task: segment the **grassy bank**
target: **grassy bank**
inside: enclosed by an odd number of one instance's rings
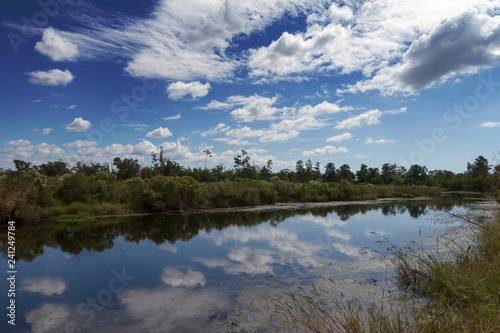
[[[383,301],[374,301],[353,297],[347,297],[337,290],[334,281],[326,281],[308,286],[298,286],[276,279],[268,291],[258,293],[273,314],[272,318],[273,324],[285,332],[444,332],[500,332],[500,213],[495,218],[486,220],[478,216],[452,216],[462,222],[461,226],[442,239],[441,247],[445,242],[448,246],[437,251],[426,249],[414,242],[403,248],[389,245],[387,249],[390,268],[395,272],[394,280],[399,288],[399,292],[385,297]]]
[[[345,180],[338,182],[328,182],[312,181],[305,183],[288,182],[273,176],[269,181],[237,178],[233,180],[223,180],[219,182],[199,182],[188,176],[166,176],[158,175],[148,179],[136,178],[119,181],[114,175],[107,172],[100,172],[93,176],[88,177],[78,173],[59,177],[46,177],[33,170],[29,170],[0,177],[0,220],[5,223],[9,219],[28,222],[35,222],[46,219],[83,218],[104,215],[115,215],[135,213],[152,213],[174,211],[189,211],[202,209],[253,206],[279,203],[368,200],[384,198],[410,198],[437,195],[446,190],[442,187],[422,186],[353,184]]]

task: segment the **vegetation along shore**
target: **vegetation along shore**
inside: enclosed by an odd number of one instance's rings
[[[440,170],[429,171],[425,166],[413,165],[409,168],[387,163],[378,168],[362,164],[359,170],[352,172],[349,165],[344,164],[337,168],[334,163],[329,163],[324,167],[311,161],[297,161],[295,170],[284,169],[273,173],[271,160],[263,167],[251,165],[251,157],[243,150],[234,159],[234,168],[228,170],[221,165],[211,168],[186,168],[164,157],[162,149],[159,154],[152,154],[152,166],[141,166],[137,160],[115,158],[112,165],[80,162],[70,169],[66,162],[59,160],[36,166],[21,160],[14,160],[15,170],[0,170],[0,219],[4,223],[11,219],[21,222],[35,223],[42,220],[61,219],[80,219],[94,216],[165,212],[266,205],[279,203],[317,202],[367,200],[386,198],[409,198],[438,195],[446,191],[470,191],[496,195],[500,186],[500,164],[492,168],[484,157],[480,156],[473,163],[467,164],[467,171],[463,173]]]

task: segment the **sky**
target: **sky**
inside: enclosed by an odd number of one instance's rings
[[[144,166],[151,165],[151,154],[162,146],[166,157],[188,167],[213,167],[220,164],[232,169],[235,156],[246,150],[253,165],[264,166],[268,160],[273,160],[273,170],[294,169],[297,160],[348,165],[356,172],[362,163],[374,168],[390,162],[409,168],[412,163],[427,166],[429,170],[443,169],[462,173],[468,164],[481,154],[493,164],[500,148],[500,2],[487,0],[375,0],[371,1],[281,0],[154,0],[133,1],[113,0],[57,0],[23,1],[7,0],[0,3],[0,168],[13,168],[13,159],[29,161],[36,165],[61,159],[71,164],[112,162],[114,157],[138,159]]]

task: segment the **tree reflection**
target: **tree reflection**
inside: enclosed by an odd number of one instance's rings
[[[126,217],[60,224],[56,222],[25,226],[19,225],[16,230],[16,259],[31,262],[44,252],[45,247],[57,248],[69,254],[79,254],[85,251],[90,252],[102,252],[113,247],[117,238],[121,237],[128,242],[138,243],[144,240],[149,240],[157,244],[168,242],[174,244],[179,241],[188,241],[202,232],[209,233],[214,230],[222,230],[230,226],[249,227],[268,222],[272,226],[277,226],[285,220],[293,216],[311,214],[316,217],[326,217],[335,214],[343,221],[347,221],[355,215],[379,210],[386,216],[390,215],[394,216],[408,213],[411,217],[416,218],[426,214],[431,210],[450,210],[457,205],[464,205],[464,200],[441,199],[429,201],[406,201],[377,204],[356,204],[296,210],[281,210],[269,212],[254,212],[200,213],[157,215],[138,217]],[[7,238],[7,232],[6,228],[0,232],[0,243],[3,255],[6,256],[8,247]]]

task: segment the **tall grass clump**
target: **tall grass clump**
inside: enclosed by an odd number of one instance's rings
[[[331,287],[327,290],[319,288],[313,283],[309,286],[297,286],[276,278],[272,277],[273,284],[264,292],[254,292],[264,300],[272,313],[271,321],[274,327],[280,327],[285,332],[413,332],[417,333],[446,332],[500,332],[500,215],[497,211],[495,218],[487,218],[477,215],[456,215],[447,213],[452,220],[461,222],[459,226],[448,226],[445,234],[435,239],[437,246],[429,246],[426,242],[418,243],[414,241],[403,247],[395,246],[387,240],[380,243],[388,244],[384,258],[388,260],[388,266],[394,273],[395,289],[380,301],[345,296],[336,286],[334,281],[329,280]]]
[[[398,286],[417,295],[425,296],[429,301],[427,313],[430,317],[443,316],[437,328],[441,330],[447,330],[455,332],[500,332],[500,217],[497,212],[496,218],[488,219],[480,216],[462,215],[449,215],[455,220],[461,221],[460,227],[451,228],[451,233],[445,235],[441,241],[446,247],[438,251],[425,249],[420,245],[413,243],[403,248],[392,246],[388,249],[392,256],[391,265],[396,273],[395,280]]]

